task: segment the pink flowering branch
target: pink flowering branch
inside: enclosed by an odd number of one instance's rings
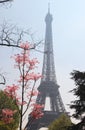
[[[43,116],[42,109],[44,106],[45,105],[35,104],[34,103],[34,107],[33,110],[30,114],[33,119],[37,119],[42,117]]]
[[[32,94],[32,93],[34,89],[36,81],[35,83],[34,81],[34,84],[32,88],[32,90],[29,101],[27,104],[27,106],[22,116],[24,116],[28,109],[33,95]]]
[[[4,89],[4,93],[8,96],[12,98],[14,100],[15,100],[17,95],[16,96],[16,92],[19,88],[17,85],[13,84],[12,86],[8,86]]]
[[[19,91],[19,86],[14,84],[10,86],[6,86],[5,90],[4,88],[4,93],[14,101],[12,102],[15,102],[16,107],[19,109],[18,103],[19,99],[20,99],[17,94],[18,89]],[[20,114],[20,110],[19,110],[19,114]]]
[[[29,126],[29,130],[31,126],[31,125],[35,119],[37,119],[41,118],[44,114],[42,111],[42,108],[45,106],[38,104],[34,104],[34,107],[32,111],[29,116],[29,120],[24,129],[25,130],[27,130]]]
[[[20,113],[21,111],[20,116],[20,130],[22,129],[23,117],[26,113],[28,109],[30,104],[32,101],[33,96],[36,96],[34,95],[33,94],[35,87],[36,82],[40,77],[41,79],[41,75],[39,74],[40,73],[36,74],[33,72],[31,71],[34,70],[36,64],[39,63],[36,58],[32,59],[30,59],[29,54],[29,50],[25,50],[28,49],[32,46],[30,45],[26,42],[27,43],[21,44],[22,49],[23,48],[24,49],[22,53],[20,54],[15,55],[13,58],[14,58],[16,63],[16,67],[18,68],[20,72],[20,76],[19,83],[20,83],[22,87],[21,88],[21,103],[19,100],[18,103],[20,106]],[[25,86],[27,86],[29,81],[33,81],[34,82],[32,87],[31,88],[33,89],[29,90],[32,92],[29,94],[29,98],[28,102],[26,101],[25,100],[25,91],[27,87]],[[25,110],[23,109],[24,107],[24,104],[26,109]]]
[[[31,103],[32,105],[33,99],[36,95],[37,97],[38,92],[35,91],[35,87],[36,81],[42,77],[40,73],[36,74],[34,72],[35,67],[36,69],[36,64],[38,64],[39,63],[36,58],[32,59],[30,59],[29,52],[31,45],[28,44],[28,42],[25,43],[20,45],[21,48],[23,48],[23,52],[20,54],[14,55],[14,59],[16,64],[15,63],[15,67],[19,69],[20,75],[20,79],[18,81],[19,85],[12,84],[14,85],[11,86],[7,86],[7,87],[4,91],[7,95],[8,96],[12,98],[12,99],[16,101],[15,102],[20,109],[19,111],[20,115],[20,130],[22,130],[23,121],[23,117],[24,117],[30,105]],[[35,106],[34,107],[34,108],[31,114],[31,117],[35,119],[40,118],[43,114],[42,115],[41,108],[43,107],[39,107],[39,105]],[[19,90],[20,90],[21,98],[18,97],[17,92]],[[32,85],[30,90],[29,83],[32,82]],[[35,117],[36,115],[36,118]]]

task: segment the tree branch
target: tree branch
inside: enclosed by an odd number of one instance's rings
[[[20,45],[21,42],[26,40],[25,39],[25,38],[29,38],[31,41],[32,42],[33,42],[33,38],[31,33],[27,32],[30,30],[25,31],[17,28],[16,26],[7,24],[8,23],[5,23],[1,26],[0,31],[0,46],[10,47],[21,48]],[[36,43],[33,43],[33,45],[30,49],[29,47],[30,51],[31,49],[35,49],[35,51],[42,52],[40,51],[37,49],[36,49],[42,42],[42,40]]]
[[[6,81],[5,77],[1,74],[0,75],[0,76],[3,80],[3,82],[0,82],[0,84],[1,84],[5,85]]]
[[[14,1],[12,0],[0,0],[0,3],[4,3]]]

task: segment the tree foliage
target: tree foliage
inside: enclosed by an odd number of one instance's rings
[[[80,119],[80,122],[77,124],[72,125],[72,127],[69,127],[69,130],[81,130],[79,129],[83,130],[84,127],[85,129],[85,72],[81,72],[76,70],[74,70],[71,74],[72,77],[70,78],[74,80],[75,84],[76,87],[72,90],[69,92],[73,92],[74,96],[76,96],[76,100],[72,101],[70,105],[70,108],[75,110],[73,115],[72,116],[77,119]]]
[[[75,109],[75,113],[73,115],[75,118],[80,119],[82,118],[82,116],[85,112],[85,72],[76,71],[76,70],[72,72],[71,75],[73,77],[70,77],[74,80],[76,87],[77,88],[75,88],[70,92],[74,92],[72,93],[78,98],[76,100],[71,102],[70,108],[73,109]]]
[[[16,130],[19,124],[19,115],[18,111],[19,109],[17,105],[16,106],[15,101],[13,101],[11,97],[9,97],[2,91],[0,91],[0,122],[2,119],[2,116],[1,118],[2,113],[2,109],[6,108],[9,109],[13,110],[17,110],[17,112],[15,113],[13,117],[14,119],[10,124],[6,124],[2,121],[2,123],[0,123],[0,130],[3,128],[3,130],[5,129],[9,130],[10,129]]]
[[[0,121],[0,130],[11,130],[11,128],[3,123],[3,122]]]
[[[66,115],[64,114],[62,114],[59,118],[54,121],[49,127],[49,130],[67,130],[68,128],[71,124],[70,118]]]

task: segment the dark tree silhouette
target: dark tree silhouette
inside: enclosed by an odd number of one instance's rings
[[[83,129],[84,126],[85,128],[85,72],[82,72],[74,70],[71,74],[72,77],[70,78],[74,80],[76,88],[75,88],[69,92],[74,92],[72,93],[76,96],[76,100],[72,101],[70,105],[70,108],[75,110],[74,114],[72,116],[77,119],[80,119],[82,121],[76,125],[75,124],[75,129],[77,125],[77,128],[78,126],[77,130],[79,129]]]

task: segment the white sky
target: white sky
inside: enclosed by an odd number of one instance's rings
[[[74,100],[73,94],[69,94],[68,91],[74,88],[74,83],[70,78],[70,74],[73,70],[77,70],[84,71],[85,67],[85,0],[50,0],[51,6],[51,13],[53,16],[53,24],[52,22],[53,28],[52,27],[53,33],[53,40],[54,52],[55,64],[57,81],[60,86],[60,92],[64,103],[67,110],[69,110],[66,104],[69,104],[71,100]],[[48,4],[49,0],[14,0],[11,7],[5,8],[7,7],[0,7],[0,24],[2,24],[4,20],[16,25],[22,28],[27,29],[31,28],[31,30],[34,34],[35,39],[37,40],[41,40],[45,38],[45,24],[44,20],[48,10]],[[3,50],[0,46],[0,67],[3,72],[7,72],[8,81],[9,81],[9,77],[14,77],[14,73],[11,67],[12,63],[8,57],[14,53],[12,49],[3,48]],[[41,64],[40,63],[40,68],[42,68],[42,54],[36,54],[38,57]]]

